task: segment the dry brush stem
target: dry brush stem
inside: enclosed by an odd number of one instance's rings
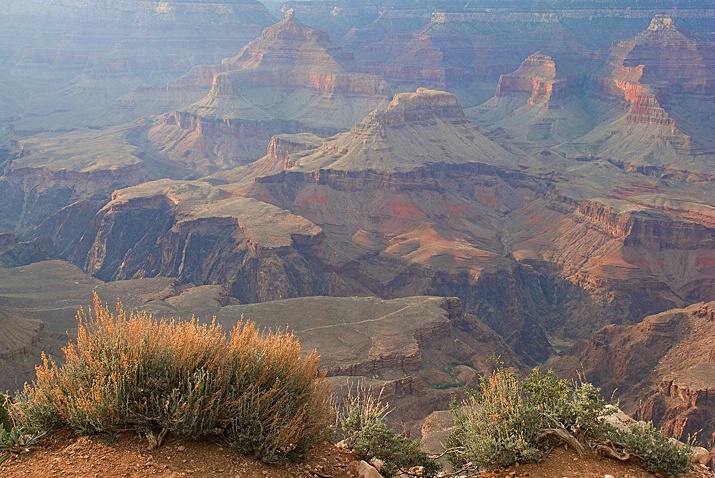
[[[628,461],[631,457],[630,453],[626,452],[619,452],[611,445],[598,444],[594,448],[595,453],[599,455],[609,457],[621,461]]]
[[[558,428],[554,428],[550,429],[546,429],[539,435],[538,440],[542,441],[548,438],[556,438],[572,447],[580,456],[584,456],[583,455],[585,448],[579,441],[576,437],[564,429]]]

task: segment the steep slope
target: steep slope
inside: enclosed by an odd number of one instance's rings
[[[331,133],[348,128],[375,107],[387,101],[390,89],[381,77],[368,73],[356,63],[352,55],[333,45],[325,33],[303,26],[290,12],[283,21],[264,30],[263,34],[244,48],[238,55],[212,67],[199,68],[189,73],[188,78],[200,83],[210,79],[210,92],[201,100],[168,116],[150,132],[149,138],[170,157],[205,172],[228,168],[257,159],[263,154],[270,139],[274,134],[305,132]]]
[[[549,362],[565,375],[577,369],[582,370],[588,380],[603,388],[605,394],[616,393],[622,407],[639,419],[651,421],[671,435],[683,440],[697,433],[700,441],[712,445],[715,438],[715,424],[713,420],[715,385],[713,379],[715,368],[715,350],[713,346],[715,335],[715,302],[695,304],[685,309],[675,309],[647,317],[639,324],[627,326],[609,326],[599,331],[592,338],[576,343],[567,353]]]
[[[117,191],[112,195],[112,200],[100,209],[84,231],[71,256],[73,261],[97,277],[106,280],[113,280],[160,276],[176,277],[185,283],[204,284],[222,284],[242,301],[253,302],[308,295],[322,295],[328,292],[322,277],[316,270],[318,266],[307,259],[303,251],[308,250],[322,239],[321,229],[305,219],[265,203],[249,198],[230,197],[228,193],[203,182],[189,182],[161,180]]]
[[[0,228],[17,233],[21,240],[48,238],[56,244],[58,253],[62,254],[76,240],[96,212],[108,200],[115,189],[129,186],[160,177],[186,177],[195,173],[174,166],[140,141],[142,127],[130,124],[101,130],[82,130],[69,133],[38,135],[19,141],[17,150],[3,166],[0,175],[0,193],[3,199],[0,203]]]

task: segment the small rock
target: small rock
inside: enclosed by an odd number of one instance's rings
[[[615,478],[614,476],[610,474],[606,474],[605,476],[604,474],[604,478]]]
[[[381,474],[371,465],[364,461],[355,461],[350,464],[349,471],[361,478],[383,478]]]
[[[700,464],[707,464],[710,459],[710,452],[706,449],[702,447],[694,447],[692,450],[692,462]]]
[[[185,451],[186,447],[184,446],[178,446],[176,449],[181,452]]]

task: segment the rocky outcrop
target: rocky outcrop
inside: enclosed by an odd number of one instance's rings
[[[188,183],[160,181],[113,193],[112,201],[100,210],[85,230],[72,255],[73,261],[98,278],[112,280],[164,276],[175,277],[184,283],[205,284],[224,284],[234,297],[246,302],[255,302],[288,297],[323,294],[327,292],[325,278],[304,254],[321,241],[321,230],[309,221],[252,199],[230,198],[220,190],[203,183]]]
[[[28,234],[62,209],[82,200],[106,201],[114,189],[138,184],[153,177],[154,159],[137,148],[124,143],[127,132],[127,127],[103,132],[75,133],[39,140],[30,139],[23,141],[21,150],[15,157],[7,162],[0,177],[0,189],[4,197],[0,204],[0,227],[23,234]],[[78,144],[82,144],[81,151],[76,150]]]
[[[715,303],[696,304],[687,308],[674,310],[647,317],[639,324],[628,326],[608,326],[589,339],[578,343],[565,354],[552,362],[562,373],[570,370],[583,369],[586,378],[602,388],[605,395],[616,393],[621,406],[638,420],[651,421],[671,436],[684,440],[696,434],[702,443],[709,442],[715,430],[712,417],[715,410],[715,353],[712,346],[715,315]]]
[[[0,267],[16,267],[54,258],[57,254],[55,246],[49,237],[42,237],[24,242],[18,241],[14,234],[0,233]]]
[[[432,121],[436,118],[446,120],[466,120],[465,116],[457,97],[449,93],[422,88],[418,88],[415,93],[398,93],[387,107],[384,122],[387,127],[398,127],[408,123],[417,123],[427,121]]]
[[[671,95],[703,94],[708,95],[714,94],[712,72],[715,67],[715,58],[694,41],[689,39],[676,29],[673,19],[669,15],[660,14],[654,16],[648,28],[631,39],[618,41],[611,47],[607,61],[607,76],[600,75],[596,79],[596,85],[603,94],[624,100],[631,106],[626,120],[631,123],[668,126],[674,130],[676,125],[674,121],[662,107],[662,102],[670,100]]]
[[[594,200],[585,201],[579,205],[578,212],[590,220],[598,227],[614,237],[622,237],[625,246],[665,249],[691,250],[708,249],[715,247],[715,230],[702,224],[677,220],[662,212],[638,210],[626,211],[620,211],[609,205]]]
[[[496,90],[496,98],[515,95],[519,96],[528,95],[527,103],[531,105],[537,105],[548,109],[552,101],[565,96],[568,91],[568,81],[564,79],[557,79],[556,66],[553,60],[550,56],[537,52],[528,57],[517,70],[507,75],[501,75]]]
[[[267,157],[274,162],[282,164],[282,169],[288,169],[295,166],[295,162],[291,157],[292,154],[314,149],[322,144],[322,139],[314,135],[306,134],[301,135],[279,135],[272,138],[267,151]]]

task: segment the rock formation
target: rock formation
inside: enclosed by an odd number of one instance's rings
[[[114,101],[136,88],[155,88],[173,80],[197,64],[210,64],[232,54],[274,21],[263,4],[255,0],[204,2],[200,1],[164,2],[129,1],[112,3],[101,1],[73,2],[49,2],[44,0],[8,8],[8,25],[3,27],[9,39],[0,49],[9,71],[2,77],[20,82],[29,91],[21,104],[29,111],[19,119],[16,129],[26,131],[69,129],[87,125],[102,126],[122,123],[142,116],[162,112],[165,105],[147,96],[143,96],[144,104],[124,102],[121,108],[115,108]]]
[[[688,369],[658,369],[658,377],[644,378],[686,327],[679,314],[694,302],[715,300],[715,221],[712,45],[707,39],[712,23],[695,0],[663,17],[645,8],[566,6],[525,10],[520,3],[424,1],[296,3],[301,20],[323,22],[371,65],[365,68],[324,34],[289,15],[231,57],[216,64],[227,43],[239,51],[244,30],[212,43],[179,49],[180,40],[165,35],[175,24],[200,25],[183,39],[210,38],[238,24],[260,25],[256,2],[142,2],[110,1],[102,26],[131,21],[156,49],[143,50],[138,30],[111,29],[98,45],[91,44],[97,2],[54,1],[49,10],[67,12],[67,26],[42,24],[40,36],[65,39],[47,47],[38,36],[9,55],[0,47],[0,309],[21,319],[10,332],[30,348],[2,363],[26,378],[42,344],[56,344],[73,325],[74,310],[95,288],[111,300],[131,294],[133,305],[183,317],[190,310],[234,320],[242,311],[264,317],[265,323],[290,315],[325,357],[331,381],[360,376],[400,398],[405,421],[444,405],[448,393],[437,389],[477,383],[477,373],[489,368],[481,351],[504,354],[516,368],[541,364],[558,350],[577,344],[562,359],[576,360],[579,352],[617,367],[615,378],[652,387],[637,413],[660,420],[675,436],[686,432],[709,408],[708,362],[688,362]],[[637,332],[649,342],[627,356],[601,351],[595,342],[621,340],[627,350]],[[16,26],[0,17],[0,45],[18,45]],[[37,1],[18,6],[0,1],[13,14],[40,15]],[[402,92],[391,98],[386,81],[370,69],[379,67]],[[105,126],[159,111],[172,113],[118,126]],[[36,261],[61,257],[81,268],[81,272],[65,263]],[[458,297],[462,313],[451,310],[456,302],[433,297]],[[677,308],[682,310],[642,321],[644,317]]]
[[[595,115],[584,101],[577,97],[584,73],[578,70],[591,61],[584,55],[575,66],[573,58],[562,61],[540,52],[536,52],[526,58],[518,69],[508,74],[501,75],[493,98],[478,106],[468,109],[466,113],[471,119],[492,130],[503,130],[523,148],[550,146],[573,140],[586,133],[595,125]]]
[[[577,43],[571,33],[562,26],[557,15],[519,11],[495,13],[451,12],[453,7],[447,11],[432,13],[429,24],[414,32],[388,36],[380,42],[365,46],[359,57],[369,64],[381,67],[387,80],[403,89],[425,86],[452,91],[468,106],[477,105],[490,97],[501,75],[516,69],[523,59],[539,48],[568,57],[586,54],[586,49]]]
[[[496,91],[496,98],[514,95],[520,96],[524,94],[528,96],[527,104],[549,108],[552,100],[565,96],[568,85],[566,79],[556,79],[556,66],[552,58],[547,55],[538,52],[529,56],[516,71],[507,75],[501,75]]]
[[[73,260],[98,278],[112,280],[162,276],[176,277],[184,283],[225,285],[234,297],[246,302],[253,302],[300,296],[325,294],[327,289],[317,269],[318,265],[310,262],[305,254],[322,239],[321,229],[303,218],[265,203],[248,198],[232,198],[225,192],[208,184],[162,180],[114,192],[111,201],[100,210],[88,226],[73,252]]]
[[[4,197],[0,204],[0,227],[17,234],[21,242],[30,242],[36,238],[34,254],[44,259],[52,256],[42,255],[37,246],[50,243],[45,252],[55,248],[55,254],[65,258],[95,214],[106,203],[115,189],[131,186],[162,176],[183,177],[194,174],[175,166],[167,167],[170,162],[138,144],[141,128],[130,125],[98,131],[93,130],[35,137],[20,141],[18,149],[5,164],[0,177],[0,191]],[[16,266],[26,262],[18,255],[11,263]]]
[[[180,162],[191,162],[194,168],[204,172],[233,167],[260,158],[273,134],[302,132],[331,133],[348,128],[372,109],[388,100],[389,88],[384,80],[360,67],[350,54],[332,44],[326,33],[306,27],[296,20],[291,11],[283,21],[266,29],[261,36],[247,45],[237,56],[225,60],[219,65],[195,69],[187,75],[198,83],[211,79],[210,91],[207,96],[187,108],[170,114],[150,132],[150,137],[167,155]]]
[[[466,118],[457,98],[449,93],[420,88],[415,93],[398,93],[384,111],[375,110],[352,128],[350,132],[339,135],[334,139],[324,143],[317,151],[309,151],[291,156],[291,171],[343,170],[352,171],[406,171],[434,163],[450,164],[477,163],[515,168],[516,162],[513,155],[486,138],[479,129]]]

